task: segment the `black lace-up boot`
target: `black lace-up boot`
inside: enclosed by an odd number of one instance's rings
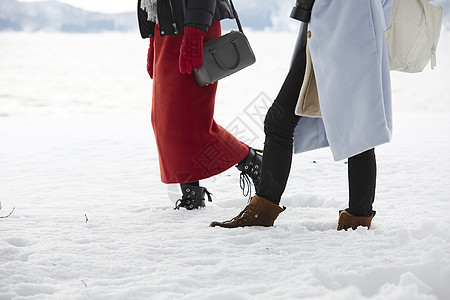
[[[210,203],[212,200],[211,195],[207,189],[203,187],[193,185],[190,183],[184,183],[180,184],[182,192],[182,198],[177,201],[174,209],[180,209],[178,208],[183,207],[189,210],[197,209],[205,206],[205,193],[207,196]]]
[[[250,197],[251,193],[251,186],[250,181],[248,177],[252,178],[253,184],[257,193],[260,180],[262,160],[262,151],[250,148],[249,153],[246,158],[245,158],[236,166],[241,173],[240,176],[240,185],[242,190],[245,197]]]

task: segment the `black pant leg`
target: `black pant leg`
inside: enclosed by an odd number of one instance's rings
[[[183,191],[185,187],[192,186],[199,187],[199,181],[194,181],[196,182],[180,183],[180,186]]]
[[[372,206],[375,196],[376,180],[377,170],[375,152],[373,148],[348,159],[348,170],[349,192],[349,207],[347,210],[352,214],[358,216],[370,216],[372,213]]]
[[[285,189],[289,175],[291,166],[293,150],[293,138],[294,130],[300,118],[294,112],[298,99],[305,72],[306,62],[306,48],[302,47],[299,51],[294,59],[292,66],[283,84],[277,97],[266,115],[264,126],[265,136],[265,142],[261,173],[261,180],[258,189],[258,195],[278,204]]]

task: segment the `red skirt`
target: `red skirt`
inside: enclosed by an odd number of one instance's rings
[[[248,155],[249,147],[238,140],[226,130],[215,122],[213,118],[217,83],[203,87],[198,86],[193,75],[181,74],[179,70],[179,52],[183,36],[182,34],[160,37],[158,25],[155,29],[154,49],[153,96],[151,118],[159,156],[161,179],[163,183],[180,183],[191,182],[211,177],[228,169],[242,160]],[[205,36],[205,42],[220,36],[221,32],[220,22],[214,22]]]

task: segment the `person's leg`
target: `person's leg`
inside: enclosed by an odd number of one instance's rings
[[[196,182],[193,182],[181,183],[180,186],[182,190],[184,188],[182,187],[191,186],[199,187],[199,181],[194,181]]]
[[[349,207],[345,210],[339,212],[338,230],[346,230],[350,228],[355,229],[359,226],[370,228],[372,220],[376,212],[372,210],[372,206],[375,197],[376,177],[377,170],[376,165],[376,161],[374,149],[370,149],[348,159],[349,200]]]
[[[293,138],[294,130],[300,118],[294,114],[304,76],[306,61],[306,49],[302,48],[297,54],[291,68],[279,93],[276,99],[266,115],[265,124],[265,132],[266,136],[262,162],[261,179],[257,189],[257,195],[253,196],[250,202],[239,215],[229,221],[219,222],[215,221],[210,224],[211,228],[217,226],[231,228],[250,226],[273,226],[274,221],[284,209],[278,205],[286,186],[291,166],[292,158]]]
[[[306,49],[302,48],[298,53],[294,60],[293,64],[277,97],[268,112],[265,119],[265,141],[262,164],[261,179],[257,194],[262,197],[278,204],[285,189],[290,171],[292,159],[294,130],[300,118],[294,113],[304,76],[306,61]]]
[[[349,192],[349,208],[346,210],[355,216],[370,216],[373,214],[372,210],[372,206],[375,197],[376,179],[377,172],[375,152],[373,148],[348,159],[348,170]]]

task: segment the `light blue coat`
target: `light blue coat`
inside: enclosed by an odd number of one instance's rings
[[[302,117],[294,132],[294,152],[298,153],[323,147],[330,146],[335,160],[342,160],[390,141],[392,132],[392,116],[390,74],[387,46],[384,34],[385,27],[389,22],[392,14],[393,0],[316,0],[312,12],[309,28],[311,35],[309,42],[311,57],[316,79],[322,118]]]

